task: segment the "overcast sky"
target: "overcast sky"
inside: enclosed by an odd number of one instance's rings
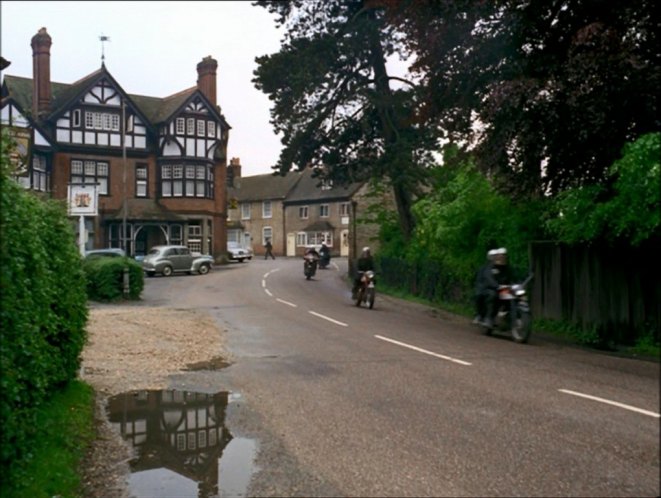
[[[52,39],[50,68],[52,81],[70,84],[98,69],[101,65],[102,45],[98,38],[103,34],[111,39],[104,46],[106,68],[127,93],[163,98],[196,85],[197,77],[196,64],[208,55],[218,60],[217,83],[217,99],[222,111],[232,128],[228,145],[228,157],[240,157],[243,176],[268,173],[278,158],[281,145],[269,122],[270,103],[266,95],[257,90],[251,81],[256,64],[254,57],[278,52],[283,32],[275,27],[274,18],[265,9],[252,6],[250,1],[148,1],[51,1],[43,2],[2,0],[0,4],[1,33],[0,54],[12,63],[3,73],[32,78],[32,58],[31,39],[41,27],[46,27]]]

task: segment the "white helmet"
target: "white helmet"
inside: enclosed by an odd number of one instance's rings
[[[364,248],[363,246],[362,252],[370,252],[370,247],[366,246]]]
[[[496,249],[492,249],[487,252],[487,257],[488,259],[492,259],[497,253],[497,251]]]

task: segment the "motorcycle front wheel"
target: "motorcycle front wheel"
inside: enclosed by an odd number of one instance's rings
[[[372,309],[374,305],[375,299],[375,289],[373,288],[368,288],[366,292],[367,292],[367,296],[366,299],[370,309]]]
[[[525,343],[530,339],[532,322],[530,313],[527,311],[523,311],[516,306],[512,313],[511,328],[511,333],[515,342],[520,343]]]

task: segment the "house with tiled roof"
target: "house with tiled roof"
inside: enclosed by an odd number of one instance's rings
[[[363,186],[365,182],[356,182],[345,185],[335,185],[329,180],[322,180],[316,176],[314,168],[306,168],[301,174],[300,179],[284,201],[285,231],[287,238],[287,254],[291,256],[303,254],[306,247],[311,245],[319,247],[323,242],[329,247],[332,256],[349,256],[349,244],[352,215],[352,197]]]
[[[238,158],[231,158],[228,170],[229,177],[228,184],[228,197],[229,201],[228,216],[228,241],[238,242],[245,247],[252,249],[255,255],[265,255],[264,245],[268,239],[272,243],[274,256],[282,256],[287,254],[284,205],[285,200],[302,176],[300,172],[290,172],[283,176],[278,174],[264,174],[245,177],[240,176],[240,162]]]
[[[128,94],[114,78],[103,63],[99,69],[70,84],[51,82],[50,77],[50,48],[53,41],[44,27],[31,40],[34,72],[32,78],[3,75],[0,106],[0,122],[18,144],[13,157],[16,178],[24,187],[55,199],[68,200],[73,187],[93,191],[97,209],[96,215],[84,216],[84,223],[75,223],[81,248],[123,247],[130,256],[145,253],[150,247],[160,244],[186,244],[193,250],[212,255],[219,261],[226,255],[227,232],[226,163],[228,136],[230,127],[217,104],[216,93],[216,60],[206,56],[197,66],[197,85],[163,98]]]

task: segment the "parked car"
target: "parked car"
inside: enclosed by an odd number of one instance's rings
[[[125,257],[125,251],[120,248],[105,248],[101,249],[90,250],[85,252],[85,259],[91,258],[106,257]]]
[[[190,274],[194,272],[201,274],[206,274],[211,270],[213,263],[213,257],[205,255],[196,256],[192,254],[188,247],[177,245],[153,246],[142,261],[142,267],[144,272],[150,277],[158,273],[168,277],[174,273],[186,273]]]
[[[245,260],[251,260],[253,255],[252,249],[242,247],[236,242],[228,242],[227,246],[228,256],[229,261],[235,261],[242,262]]]

